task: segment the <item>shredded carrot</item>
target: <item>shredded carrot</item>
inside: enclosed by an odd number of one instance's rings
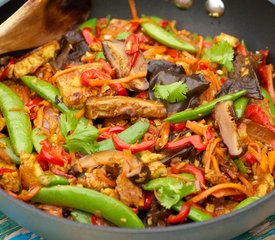
[[[100,178],[102,182],[103,182],[107,183],[110,187],[114,187],[116,186],[116,182],[113,181],[106,176],[101,170],[97,169],[96,168],[95,172],[98,178]]]
[[[35,186],[29,189],[29,191],[23,190],[22,191],[18,197],[20,197],[18,198],[24,201],[28,201],[32,199],[40,190],[42,187],[42,185],[37,185],[39,186]]]
[[[204,129],[206,126],[199,123],[195,121],[189,121],[189,119],[186,123],[186,128],[187,128],[191,130],[195,133],[202,136],[204,135]]]
[[[208,189],[200,193],[188,201],[196,203],[206,198],[212,194],[212,193],[222,189],[234,189],[238,190],[243,193],[247,195],[247,196],[251,196],[251,193],[245,189],[246,188],[242,185],[234,183],[224,183],[216,185],[215,186]]]
[[[183,180],[185,182],[190,182],[188,179],[183,176],[176,174],[169,174],[166,176],[172,177]]]
[[[215,151],[219,156],[220,157],[225,160],[227,160],[227,156],[225,154],[227,150],[226,148],[217,147],[215,150]]]
[[[213,154],[211,157],[213,167],[217,175],[220,175],[221,173],[220,168],[219,170],[219,165],[218,160]]]
[[[273,151],[268,152],[268,158],[269,170],[271,174],[275,166],[275,150],[271,150]]]
[[[256,151],[249,143],[248,150],[248,152],[254,156],[257,160],[257,161],[261,162],[261,152]]]
[[[170,22],[170,26],[172,30],[175,35],[178,35],[178,32],[176,28],[176,21],[175,20]]]
[[[268,157],[266,153],[264,152],[262,152],[261,155],[261,161],[260,166],[265,173],[266,173],[269,168]]]
[[[210,142],[207,147],[205,153],[203,157],[203,161],[205,166],[205,173],[208,173],[210,171],[211,157],[213,154],[215,148],[220,141],[221,143],[221,138],[215,138],[211,140],[210,141]]]
[[[126,77],[118,79],[108,79],[100,80],[96,79],[89,82],[90,86],[94,87],[98,87],[100,86],[114,84],[118,83],[122,84],[123,83],[127,83],[136,79],[142,78],[146,77],[146,73],[145,72],[141,72],[133,75],[130,75]]]
[[[265,76],[267,81],[267,85],[266,87],[268,92],[273,100],[274,103],[275,101],[275,93],[273,83],[272,70],[273,72],[273,65],[271,64],[267,64],[269,65],[265,65],[264,70]]]
[[[204,38],[203,37],[199,35],[198,38],[199,38],[198,45],[199,50],[198,51],[196,55],[197,58],[199,58],[201,54],[203,47]]]
[[[216,198],[220,198],[228,196],[239,195],[242,193],[238,190],[234,189],[227,188],[229,189],[223,189],[213,192],[212,195]]]
[[[196,60],[185,57],[180,57],[178,58],[171,59],[172,62],[177,62],[181,61],[186,63],[190,65],[192,65],[198,61]]]
[[[170,123],[168,122],[164,122],[161,127],[160,134],[160,138],[157,139],[155,146],[156,149],[159,150],[163,148],[167,143],[169,139],[170,129]]]
[[[240,174],[238,177],[242,183],[251,194],[252,196],[254,191],[253,189],[253,186],[251,184],[244,176]]]
[[[139,19],[137,12],[136,5],[135,4],[135,0],[128,0],[129,5],[131,12],[132,17],[134,20]]]
[[[151,46],[151,47],[147,49],[147,50],[143,52],[144,57],[147,59],[149,59],[153,57],[158,54],[163,54],[166,52],[167,48],[164,46]]]
[[[84,116],[85,110],[83,107],[82,109],[77,112],[76,114],[76,118],[79,119],[83,116]]]

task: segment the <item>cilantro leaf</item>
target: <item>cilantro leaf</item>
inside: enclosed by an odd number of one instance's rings
[[[226,41],[220,41],[212,46],[210,49],[204,49],[204,54],[202,57],[202,59],[208,60],[208,61],[217,63],[226,67],[229,72],[231,72],[234,70],[232,60],[233,62],[234,52],[234,51],[230,44]]]
[[[175,181],[172,185],[171,182],[161,186],[160,188],[156,189],[156,196],[159,201],[161,205],[168,209],[169,209],[181,199],[186,196],[197,191],[194,185],[193,184],[189,185],[186,185],[186,183],[180,180],[181,181]]]
[[[155,97],[158,98],[165,100],[170,103],[174,103],[178,102],[183,101],[187,98],[186,95],[189,89],[188,88],[186,84],[182,82],[174,82],[174,83],[166,85],[164,85],[156,84],[153,89]]]
[[[84,154],[90,154],[96,151],[97,151],[98,145],[96,141],[96,140],[98,136],[98,130],[93,126],[89,125],[88,121],[86,118],[82,118],[78,121],[74,113],[68,113],[66,114],[61,114],[60,121],[60,129],[65,139],[66,143],[64,146],[67,150],[71,151],[80,152]],[[73,131],[73,133],[69,134],[70,131]]]

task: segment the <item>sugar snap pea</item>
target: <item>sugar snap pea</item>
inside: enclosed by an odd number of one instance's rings
[[[40,178],[39,178],[42,185],[47,186],[65,185],[69,185],[69,180],[66,178],[65,177],[53,174],[48,175],[44,174],[46,175],[40,176]]]
[[[222,96],[212,101],[198,107],[194,109],[188,109],[177,113],[172,115],[165,120],[171,122],[173,123],[182,122],[189,120],[193,120],[198,119],[207,115],[211,113],[217,103],[223,101],[231,100],[233,101],[244,95],[247,92],[244,90],[242,90],[240,91]]]
[[[237,210],[246,206],[258,200],[260,198],[258,197],[249,197],[245,199],[238,204],[234,209],[235,210]]]
[[[270,108],[270,112],[274,115],[275,115],[275,104],[272,99],[269,93],[262,87],[261,88],[262,94],[264,97],[264,98],[268,100],[269,108]]]
[[[33,148],[31,137],[31,122],[29,117],[26,111],[24,111],[24,105],[20,98],[10,88],[4,84],[0,82],[0,109],[5,119],[11,142],[16,154],[18,155],[22,152],[31,153]]]
[[[1,147],[3,147],[4,152],[9,156],[13,163],[18,164],[20,164],[20,160],[18,156],[15,154],[13,148],[12,150],[12,146],[9,138],[7,137],[3,137],[5,138],[0,138],[0,143]]]
[[[131,228],[144,228],[144,225],[137,215],[128,207],[121,202],[113,198],[96,191],[89,189],[80,187],[59,185],[60,186],[45,187],[41,188],[37,195],[32,198],[32,202],[38,202],[47,204],[51,204],[59,206],[75,208],[83,211],[99,215],[105,219],[120,227]]]
[[[34,128],[32,132],[32,139],[33,145],[37,153],[40,153],[40,151],[42,147],[40,143],[47,138],[47,136],[41,132],[38,128]]]
[[[74,221],[82,223],[90,224],[92,223],[91,219],[92,215],[89,213],[82,211],[78,210],[74,210],[72,211],[71,211],[70,215],[71,215]]]
[[[72,111],[61,101],[61,97],[58,89],[51,84],[38,78],[34,76],[25,76],[21,77],[21,79],[24,83],[27,86],[43,98],[49,101],[58,109],[63,113],[68,113],[66,112]]]

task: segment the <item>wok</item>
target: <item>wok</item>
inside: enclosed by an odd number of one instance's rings
[[[163,228],[145,229],[143,230],[99,227],[82,224],[58,218],[47,214],[9,196],[4,191],[0,190],[0,210],[23,226],[48,239],[57,239],[61,240],[74,239],[89,239],[116,240],[127,239],[140,240],[167,239],[171,240],[176,239],[205,239],[229,239],[242,233],[255,226],[262,221],[268,216],[275,213],[275,190],[260,200],[242,209],[223,216],[212,219],[205,222],[188,224]],[[195,0],[192,9],[185,11],[175,8],[171,0],[136,0],[139,14],[143,13],[147,15],[156,15],[170,20],[176,19],[179,28],[183,27],[193,32],[199,33],[205,36],[213,36],[221,32],[231,34],[245,40],[248,47],[254,50],[268,47],[271,53],[268,60],[274,64],[275,44],[274,45],[275,33],[274,29],[275,23],[275,6],[268,1],[258,0],[251,1],[247,0],[224,0],[225,6],[225,14],[222,18],[214,19],[207,16],[204,7],[204,1]],[[126,18],[130,18],[130,13],[126,0],[92,0],[92,16],[103,17],[110,13],[112,17]],[[15,11],[24,1],[11,1],[0,9],[0,20],[1,22]]]

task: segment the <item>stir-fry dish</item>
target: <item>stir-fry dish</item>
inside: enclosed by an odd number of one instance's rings
[[[273,83],[273,66],[267,62],[268,50],[251,51],[242,40],[225,33],[212,37],[205,37],[176,27],[176,22],[153,16],[138,17],[132,5],[133,20],[125,20],[108,17],[90,19],[77,28],[66,33],[61,40],[50,42],[17,59],[7,56],[0,59],[0,187],[12,196],[52,215],[87,224],[133,228],[149,228],[204,221],[234,211],[255,201],[273,191],[275,172],[275,97]]]

